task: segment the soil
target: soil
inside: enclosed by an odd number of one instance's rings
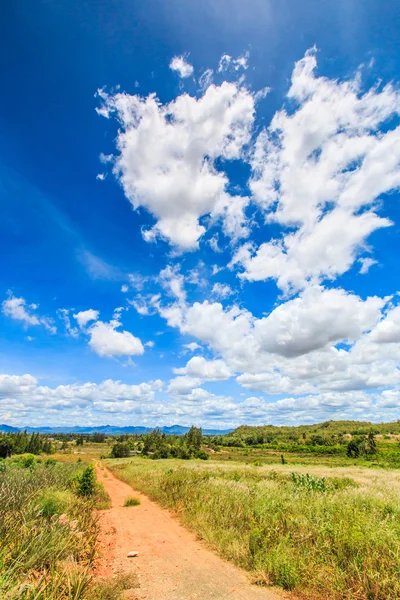
[[[284,596],[274,590],[252,585],[246,572],[220,558],[183,526],[168,512],[117,478],[107,469],[96,468],[98,479],[102,482],[111,499],[112,505],[110,509],[100,511],[100,554],[96,568],[96,576],[111,577],[117,574],[136,573],[140,587],[125,593],[125,597],[135,600],[281,600]],[[123,507],[124,499],[133,495],[141,500],[140,506]],[[128,553],[138,551],[138,557],[128,558]]]

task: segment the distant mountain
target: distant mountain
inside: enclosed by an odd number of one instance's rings
[[[118,426],[106,425],[93,427],[91,426],[74,426],[70,427],[66,426],[54,427],[30,427],[30,426],[18,428],[5,425],[0,425],[0,431],[7,432],[27,431],[28,433],[59,434],[84,434],[103,433],[107,435],[111,435],[134,434],[138,435],[148,433],[154,430],[154,427],[134,426]],[[160,427],[161,431],[167,434],[182,435],[186,434],[190,428],[178,425]],[[230,433],[232,430],[203,429],[203,435],[224,435]]]
[[[4,424],[0,424],[0,432],[6,433],[13,432],[18,432],[19,430],[18,428]]]

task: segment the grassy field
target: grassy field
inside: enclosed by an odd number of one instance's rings
[[[266,466],[248,465],[230,460],[224,462],[213,460],[206,461],[152,460],[136,457],[131,459],[109,460],[107,464],[117,476],[179,514],[181,520],[226,558],[250,571],[257,582],[278,585],[287,590],[293,590],[303,598],[377,600],[394,600],[400,598],[400,475],[398,471],[359,466],[327,466],[320,464],[296,464]]]
[[[86,490],[89,482],[94,481],[94,494],[82,495],[82,474],[88,471],[85,462],[63,462],[30,455],[21,455],[0,462],[0,598],[10,600],[117,600],[128,583],[132,588],[132,581],[127,583],[122,580],[94,581],[92,569],[96,551],[96,543],[98,532],[96,508],[106,508],[109,503],[109,498],[90,473],[86,480]]]

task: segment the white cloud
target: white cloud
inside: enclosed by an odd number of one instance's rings
[[[248,66],[248,62],[249,54],[247,51],[244,55],[240,56],[236,59],[231,56],[227,54],[223,54],[219,62],[218,71],[220,73],[231,70],[237,71],[241,68],[247,70]]]
[[[121,287],[121,292],[123,293],[127,293],[129,289],[128,285],[124,284]]]
[[[199,84],[201,89],[204,90],[210,86],[212,84],[213,80],[213,70],[211,69],[206,69],[199,78]]]
[[[156,219],[156,225],[145,233],[145,239],[153,241],[158,234],[183,251],[197,249],[199,239],[205,231],[205,226],[199,223],[199,218],[212,213],[214,220],[220,215],[226,225],[227,232],[237,236],[243,227],[241,221],[246,200],[240,197],[231,199],[226,191],[228,179],[225,173],[215,168],[216,159],[228,160],[241,158],[244,146],[250,139],[254,118],[254,97],[249,91],[232,83],[223,82],[220,86],[211,85],[199,99],[183,94],[168,104],[162,105],[154,94],[144,98],[121,93],[108,96],[102,92],[104,108],[108,115],[115,114],[120,125],[117,141],[118,155],[115,159],[114,172],[119,178],[127,197],[135,208],[142,206],[152,213]]]
[[[167,390],[167,392],[173,396],[176,395],[185,395],[191,393],[193,388],[197,387],[201,382],[199,378],[188,376],[181,376],[175,378],[171,380]]]
[[[215,381],[228,379],[232,376],[232,372],[223,360],[218,359],[214,360],[207,360],[203,357],[195,356],[188,361],[187,365],[183,368],[178,368],[174,369],[174,373],[180,375],[186,375],[190,377],[199,378],[204,381]]]
[[[378,323],[369,336],[369,341],[380,344],[400,343],[400,306],[391,309],[384,318]]]
[[[186,299],[186,293],[184,289],[184,276],[179,273],[179,266],[171,267],[169,264],[166,268],[161,271],[159,275],[159,279],[164,289],[166,289],[169,294],[177,299],[179,303],[184,303]]]
[[[99,316],[99,311],[92,309],[87,309],[89,310],[81,311],[79,312],[73,315],[73,316],[77,321],[80,328],[84,328],[87,324],[88,322],[97,320]]]
[[[201,349],[201,345],[200,345],[196,342],[190,342],[192,343],[184,344],[183,347],[187,349],[191,352],[195,352],[197,349]]]
[[[233,294],[234,293],[232,289],[229,285],[220,283],[219,282],[214,284],[212,290],[212,294],[218,298],[223,299],[227,298]]]
[[[365,274],[369,271],[370,267],[377,263],[377,261],[371,258],[367,257],[368,258],[360,258],[359,261],[361,263],[361,267],[359,273],[361,274]]]
[[[186,61],[185,56],[176,56],[172,58],[169,66],[171,70],[177,71],[181,78],[185,78],[190,77],[193,73],[194,69],[192,65]]]
[[[399,113],[400,92],[389,84],[381,89],[377,86],[363,93],[359,74],[351,81],[340,82],[315,75],[316,64],[315,51],[311,50],[295,66],[288,98],[293,108],[275,113],[270,125],[258,135],[251,159],[253,174],[250,184],[253,199],[265,213],[267,220],[293,229],[255,248],[248,245],[238,252],[232,264],[241,264],[244,269],[243,277],[252,281],[275,279],[282,290],[301,289],[308,281],[317,282],[327,279],[333,280],[350,269],[360,252],[364,251],[367,238],[374,230],[392,225],[389,219],[378,217],[376,200],[383,194],[400,186],[400,126],[394,126],[392,117]]]
[[[325,289],[318,287],[312,287],[305,290],[302,295],[279,306],[267,317],[254,321],[254,336],[263,350],[289,358],[302,355],[340,341],[353,342],[359,338],[361,334],[372,329],[379,321],[382,309],[386,303],[383,299],[376,297],[367,298],[364,302],[357,296],[340,289]]]
[[[73,425],[84,423],[88,424],[92,421],[105,424],[105,413],[114,413],[118,419],[119,413],[127,413],[145,415],[147,411],[151,412],[156,400],[155,393],[162,389],[162,382],[157,380],[135,385],[130,385],[108,379],[99,384],[92,383],[60,385],[53,388],[43,385],[39,385],[36,378],[28,374],[20,376],[0,374],[0,395],[1,401],[0,416],[12,412],[14,422],[19,418],[19,424],[34,424],[35,421],[48,425],[50,420],[54,418],[57,423],[68,422]],[[126,424],[126,416],[124,416],[121,423]]]
[[[69,310],[67,309],[62,308],[57,310],[57,312],[60,317],[64,323],[65,328],[67,335],[73,338],[77,338],[79,334],[79,332],[77,328],[71,325],[71,321],[69,315]]]
[[[38,315],[36,311],[38,307],[36,304],[32,304],[28,305],[23,297],[15,297],[10,290],[8,293],[8,299],[4,300],[2,304],[2,310],[5,315],[15,320],[22,322],[25,327],[43,325],[51,334],[55,334],[57,330],[53,323],[52,319],[47,317]]]
[[[122,325],[118,320],[114,319],[109,322],[97,321],[89,328],[88,333],[90,337],[89,345],[92,350],[100,356],[112,357],[115,356],[125,356],[140,355],[144,353],[144,348],[140,339],[136,337],[128,331],[120,331],[116,330]]]

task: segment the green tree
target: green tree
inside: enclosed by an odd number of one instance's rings
[[[353,458],[358,458],[360,454],[360,449],[359,444],[356,440],[352,440],[348,443],[346,453],[348,457]]]
[[[197,450],[199,450],[201,446],[202,440],[202,430],[203,429],[192,426],[189,431],[186,435],[186,439],[188,447],[191,447]]]
[[[376,454],[377,452],[377,446],[375,438],[375,436],[372,430],[367,434],[365,441],[364,446],[365,444],[365,450],[367,454],[372,455]]]
[[[7,436],[5,436],[0,438],[0,458],[6,458],[10,456],[11,456],[13,448],[12,439]]]

